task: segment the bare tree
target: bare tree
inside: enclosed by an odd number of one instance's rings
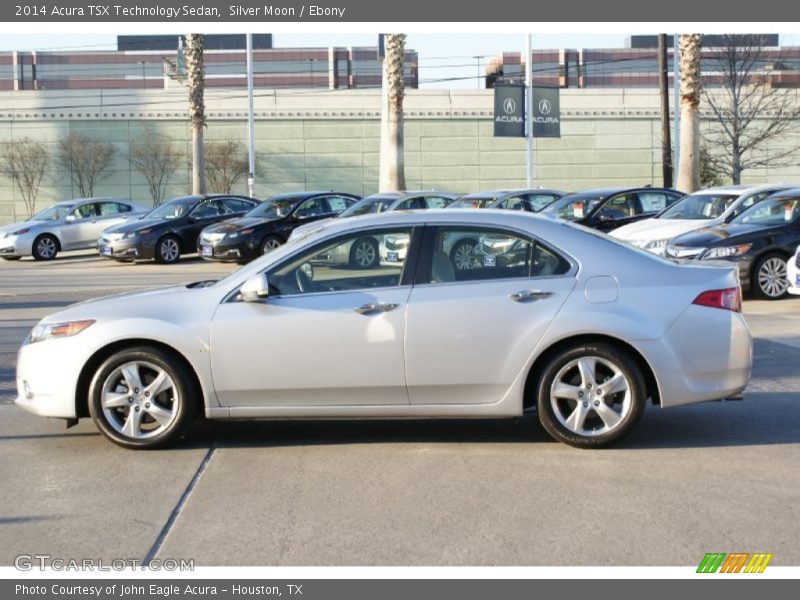
[[[166,188],[172,176],[185,159],[185,153],[180,146],[172,141],[166,136],[158,133],[147,127],[137,138],[130,143],[129,158],[131,165],[145,177],[154,206],[158,206],[163,202],[166,192]]]
[[[385,34],[385,56],[383,62],[382,89],[381,143],[380,148],[379,191],[390,191],[403,190],[405,186],[404,165],[404,127],[403,114],[404,80],[405,34]]]
[[[702,35],[698,34],[681,34],[679,40],[681,121],[680,122],[680,148],[679,171],[676,185],[677,189],[687,193],[691,193],[700,188],[700,172],[699,163],[700,153],[699,108],[701,89],[700,57],[701,53]]]
[[[797,132],[800,107],[796,91],[774,87],[770,73],[772,66],[765,63],[762,35],[725,35],[723,46],[710,61],[713,71],[721,72],[721,87],[717,93],[706,92],[705,98],[711,108],[718,126],[706,136],[712,158],[718,169],[736,184],[740,183],[742,171],[749,168],[787,166],[800,163],[800,140],[791,133]],[[784,144],[774,144],[779,138],[783,138]]]
[[[39,189],[49,158],[47,149],[45,144],[26,137],[3,144],[0,148],[0,157],[7,176],[16,186],[24,202],[26,213],[26,218],[31,218],[34,212]]]
[[[230,193],[235,184],[248,174],[249,168],[248,160],[242,145],[239,141],[219,141],[206,144],[205,151],[206,174],[211,191],[219,193]]]
[[[192,188],[194,194],[206,194],[205,162],[204,157],[203,136],[206,119],[205,114],[204,94],[205,82],[203,36],[199,34],[187,34],[185,38],[185,60],[189,91],[189,110],[192,127]]]
[[[71,133],[58,140],[56,152],[56,159],[61,168],[69,172],[72,181],[82,197],[90,197],[94,195],[95,185],[110,175],[108,169],[116,152],[113,144],[76,133]]]

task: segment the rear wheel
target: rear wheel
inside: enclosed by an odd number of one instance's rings
[[[163,264],[174,264],[179,260],[181,255],[180,246],[178,239],[171,235],[167,235],[159,240],[156,245],[155,254],[156,261]]]
[[[751,287],[755,295],[760,298],[770,300],[775,300],[784,297],[787,293],[788,288],[787,271],[787,259],[783,255],[776,253],[769,253],[758,259],[754,266],[751,276]]]
[[[93,377],[89,393],[89,409],[94,422],[103,435],[116,444],[131,449],[148,449],[162,447],[174,443],[184,434],[194,418],[199,394],[186,367],[172,355],[156,348],[144,346],[118,351],[102,364]]]
[[[579,448],[600,448],[612,445],[627,435],[643,414],[646,400],[646,389],[642,372],[636,363],[628,354],[609,344],[596,343],[575,346],[563,350],[544,367],[538,388],[537,409],[542,426],[554,439]]]
[[[45,261],[54,259],[58,252],[58,242],[56,238],[49,234],[44,234],[37,237],[34,242],[32,250],[32,254],[35,260],[41,261]]]

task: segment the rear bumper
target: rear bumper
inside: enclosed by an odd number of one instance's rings
[[[638,342],[637,346],[653,369],[659,387],[662,407],[670,407],[735,397],[741,394],[749,381],[752,365],[752,337],[742,314],[726,310],[691,305],[676,321],[661,339]]]

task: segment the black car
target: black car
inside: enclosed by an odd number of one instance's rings
[[[560,198],[542,210],[541,214],[574,222],[606,232],[637,221],[654,216],[684,196],[684,194],[672,189],[648,187],[639,188],[610,188],[589,190],[569,194]]]
[[[172,264],[179,260],[181,254],[195,253],[199,234],[207,226],[223,220],[239,217],[259,205],[259,200],[243,196],[220,194],[216,195],[196,195],[175,198],[157,207],[138,220],[104,230],[98,242],[98,249],[101,256],[127,262],[139,259],[155,259],[158,263]]]
[[[566,192],[550,189],[537,188],[535,189],[509,189],[478,192],[465,195],[458,198],[447,206],[448,209],[463,208],[494,208],[514,210],[522,210],[528,212],[539,212],[555,201],[564,196]]]
[[[351,194],[327,191],[288,193],[269,198],[241,218],[210,226],[203,230],[198,241],[198,251],[203,258],[211,260],[247,262],[285,243],[295,228],[308,223],[336,216],[357,202],[360,198]]]
[[[666,246],[666,257],[687,260],[725,260],[737,264],[742,290],[750,290],[760,298],[777,299],[786,295],[788,286],[786,263],[800,243],[800,188],[779,192],[752,206],[728,223],[694,231],[676,237]]]

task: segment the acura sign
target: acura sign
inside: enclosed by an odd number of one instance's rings
[[[499,84],[494,87],[494,135],[506,137],[525,137],[525,89],[523,85]]]
[[[560,121],[559,88],[554,88],[534,87],[532,91],[533,95],[533,137],[541,138],[544,137],[560,137]]]

